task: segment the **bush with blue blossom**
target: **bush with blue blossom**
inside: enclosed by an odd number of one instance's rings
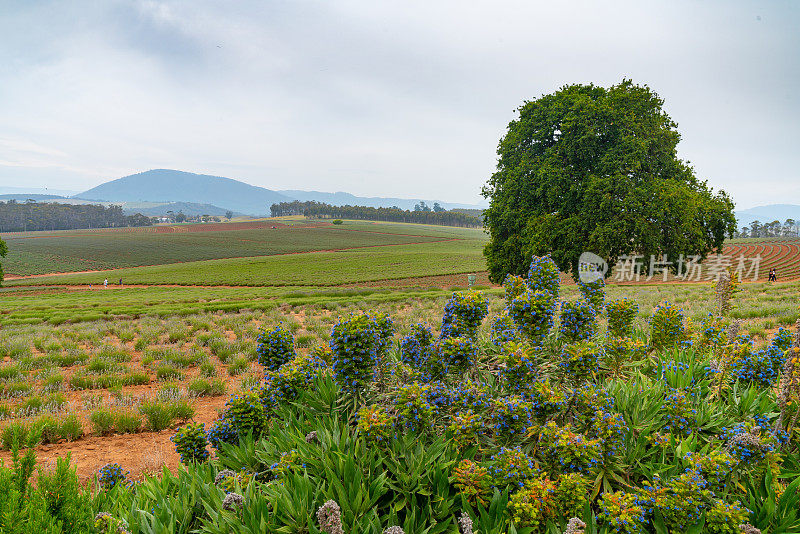
[[[637,303],[631,299],[623,298],[624,299],[612,300],[606,304],[606,312],[609,336],[616,337],[628,337],[632,334],[634,321],[639,311],[639,307]]]
[[[535,464],[533,459],[524,452],[520,446],[513,447],[501,447],[499,451],[491,457],[489,462],[490,466],[489,471],[494,487],[502,490],[508,487],[515,490],[523,487],[525,481],[531,478],[535,472]]]
[[[271,330],[262,332],[257,338],[258,344],[257,348],[258,362],[268,370],[275,370],[295,356],[294,339],[292,331],[280,324]]]
[[[593,341],[583,341],[565,346],[562,350],[562,357],[561,366],[564,372],[571,380],[578,381],[586,380],[598,371],[599,363],[603,358],[603,349],[601,345]]]
[[[256,438],[260,437],[266,432],[267,426],[267,414],[258,392],[254,390],[248,390],[233,395],[226,403],[223,418],[228,421],[232,430],[240,437],[251,434]]]
[[[595,310],[589,303],[579,300],[574,302],[566,301],[562,302],[561,307],[559,331],[561,337],[568,343],[570,343],[591,338],[595,334],[597,326],[595,315]]]
[[[516,342],[521,340],[519,330],[512,317],[509,315],[508,310],[504,310],[503,312],[496,316],[492,323],[490,331],[490,339],[493,344],[497,346],[501,346],[508,342]]]
[[[592,307],[598,314],[603,312],[605,304],[605,286],[606,286],[604,278],[600,278],[592,282],[585,282],[578,280],[577,284],[580,292],[583,297]]]
[[[512,274],[508,274],[504,280],[503,284],[506,306],[509,306],[513,299],[524,293],[528,288],[525,278]]]
[[[203,423],[190,423],[178,429],[178,430],[171,440],[175,445],[176,450],[180,456],[180,461],[184,464],[199,463],[203,462],[208,458],[209,454],[207,449],[208,443]]]
[[[452,337],[465,337],[476,340],[479,326],[488,313],[488,299],[483,292],[473,290],[464,292],[454,292],[445,305],[440,335],[441,340]]]
[[[584,435],[573,431],[569,425],[561,427],[553,421],[548,421],[539,431],[538,449],[550,472],[588,472],[594,470],[601,458],[601,446],[599,438],[589,439]]]
[[[223,444],[234,444],[238,442],[239,435],[238,434],[231,424],[232,423],[223,416],[215,421],[207,432],[207,437],[208,441],[214,449],[219,450],[222,448]]]
[[[326,367],[325,362],[312,353],[305,355],[298,355],[284,364],[277,370],[265,372],[264,382],[260,391],[260,398],[265,409],[270,412],[279,406],[295,400],[303,390],[307,390]]]
[[[541,344],[553,326],[557,302],[549,292],[540,292],[526,291],[525,293],[514,299],[508,309],[508,313],[525,339],[534,344]]]
[[[696,424],[696,419],[697,411],[694,407],[692,397],[683,390],[673,389],[665,398],[662,407],[664,422],[663,430],[670,433],[678,435],[687,435],[691,433]]]
[[[598,502],[599,510],[597,517],[598,524],[606,528],[608,533],[621,534],[643,534],[647,533],[645,511],[639,496],[634,493],[622,491],[602,493]]]
[[[655,310],[650,320],[651,328],[651,338],[650,343],[652,348],[657,350],[669,348],[678,344],[685,340],[686,336],[684,325],[684,315],[682,310],[667,302],[659,305]]]
[[[553,301],[557,301],[559,296],[560,284],[560,271],[555,262],[548,255],[541,257],[533,256],[529,269],[527,278],[528,286],[533,293],[544,292],[549,294]]]
[[[411,332],[402,339],[400,344],[401,354],[401,360],[407,364],[417,368],[422,367],[430,356],[430,352],[433,344],[433,334],[430,327],[422,323],[418,323],[411,326]]]
[[[350,395],[360,395],[373,378],[374,369],[379,356],[379,352],[384,346],[385,342],[382,338],[384,331],[374,317],[368,314],[363,313],[350,316],[337,322],[332,329],[330,344],[333,355],[332,367],[334,379],[344,392]]]
[[[466,370],[476,363],[478,355],[478,351],[476,346],[470,338],[458,337],[452,337],[440,340],[437,344],[437,348],[436,352],[440,361],[444,363],[447,372],[457,372]]]
[[[110,463],[103,466],[99,471],[97,480],[102,489],[107,490],[120,486],[129,486],[130,482],[128,479],[129,472],[122,469],[122,467],[117,463]]]
[[[501,383],[506,390],[512,393],[522,394],[527,393],[539,374],[539,364],[543,358],[538,348],[527,344],[510,342],[504,345],[500,358],[504,365],[498,373]]]
[[[508,440],[513,439],[517,439],[524,435],[528,427],[531,423],[533,415],[533,404],[517,394],[493,399],[491,406],[491,416],[490,423],[495,435],[499,438]]]
[[[398,422],[407,429],[414,432],[419,432],[425,430],[430,430],[432,426],[432,421],[435,414],[434,408],[428,401],[428,391],[430,386],[416,382],[399,387],[394,397],[393,402],[398,414]]]

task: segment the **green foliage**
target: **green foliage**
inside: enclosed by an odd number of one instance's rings
[[[279,325],[269,331],[263,331],[258,338],[258,362],[268,370],[275,370],[295,356],[294,341],[294,337],[291,330]]]
[[[610,301],[606,306],[606,313],[608,320],[608,332],[610,336],[621,338],[630,336],[633,329],[633,323],[639,310],[638,304],[634,301],[628,298],[624,298]]]
[[[595,309],[585,301],[579,300],[574,302],[568,301],[562,302],[561,309],[559,331],[561,337],[568,343],[572,343],[590,338],[595,334],[597,327],[595,316]]]
[[[208,458],[209,454],[207,449],[208,443],[205,433],[204,425],[201,423],[188,424],[178,429],[178,432],[171,438],[181,459],[182,463],[187,464],[195,462],[203,462]]]
[[[11,454],[11,468],[0,464],[0,530],[5,533],[25,534],[36,528],[39,532],[55,533],[66,532],[90,532],[91,520],[91,509],[89,499],[80,486],[74,469],[69,468],[69,457],[57,459],[55,469],[49,473],[39,470],[35,488],[30,481],[36,462],[36,457],[32,447],[39,439],[33,434],[22,440],[19,434],[12,437]],[[24,455],[20,457],[19,448],[21,444],[29,447]]]
[[[533,292],[529,290],[513,300],[508,310],[509,315],[527,340],[534,344],[541,344],[549,333],[554,321],[556,302],[549,292]]]
[[[94,432],[101,435],[106,435],[112,432],[115,419],[114,414],[108,408],[101,408],[93,411],[90,415],[89,419],[92,425]]]
[[[683,311],[669,303],[665,302],[656,308],[651,319],[651,346],[655,349],[663,349],[671,347],[679,343],[684,340],[686,336]]]
[[[715,193],[695,175],[693,169],[677,157],[676,149],[680,136],[672,119],[662,110],[663,100],[646,86],[638,86],[625,79],[609,89],[591,85],[570,85],[526,103],[519,108],[519,118],[512,121],[499,145],[497,170],[482,189],[491,206],[484,212],[484,223],[491,236],[485,251],[491,281],[499,284],[508,273],[523,275],[531,255],[550,252],[560,268],[577,276],[578,258],[583,251],[593,251],[613,265],[623,255],[635,253],[650,256],[706,255],[736,229],[732,200],[723,192]]]

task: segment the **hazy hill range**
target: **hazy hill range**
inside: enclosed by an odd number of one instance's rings
[[[735,211],[735,215],[739,226],[749,226],[751,222],[758,220],[762,223],[769,223],[777,220],[782,223],[789,219],[800,221],[800,205],[784,204],[770,204],[772,205],[760,206],[744,210]]]
[[[269,214],[269,206],[273,203],[293,200],[275,191],[250,185],[233,179],[164,169],[156,169],[128,176],[107,182],[76,196],[81,199],[117,202],[123,201],[184,202],[217,206],[221,208],[252,215]]]
[[[222,209],[250,215],[269,215],[272,203],[313,200],[333,205],[358,205],[374,207],[398,207],[412,210],[422,199],[408,199],[373,197],[360,197],[344,192],[332,193],[294,190],[276,191],[251,185],[229,178],[197,174],[174,170],[156,169],[110,181],[79,194],[75,198],[113,202],[183,202],[212,205]],[[445,208],[481,208],[484,206],[439,202]],[[435,201],[424,200],[430,207]]]

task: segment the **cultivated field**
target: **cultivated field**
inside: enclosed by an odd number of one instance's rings
[[[482,242],[485,237],[480,230],[437,227],[417,225],[349,221],[341,226],[324,223],[310,223],[304,220],[278,219],[265,222],[182,225],[115,229],[17,233],[0,235],[9,245],[10,252],[3,264],[8,277],[59,272],[100,270],[227,258],[258,257],[319,251],[341,251],[417,243],[445,243],[454,240]]]

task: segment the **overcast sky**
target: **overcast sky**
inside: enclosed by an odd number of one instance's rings
[[[107,180],[153,168],[169,168],[226,176],[273,189],[345,191],[360,195],[432,198],[460,202],[479,202],[481,187],[496,166],[496,145],[519,104],[570,83],[615,84],[626,76],[659,92],[683,137],[678,150],[713,187],[729,191],[740,209],[762,204],[800,202],[800,3],[792,1],[519,1],[263,1],[1,1],[0,6],[0,185],[85,190]]]

